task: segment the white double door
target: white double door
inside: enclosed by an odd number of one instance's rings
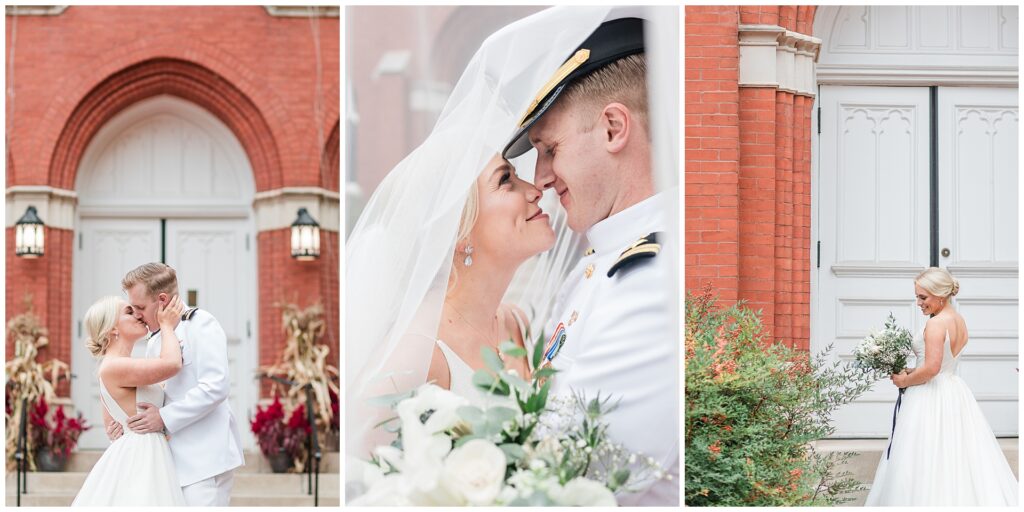
[[[108,295],[125,296],[119,285],[125,273],[143,263],[161,261],[162,252],[167,264],[175,268],[182,298],[214,315],[226,332],[231,383],[229,399],[246,446],[253,444],[246,424],[249,412],[256,400],[257,386],[253,379],[257,361],[256,343],[255,248],[250,238],[251,222],[247,220],[199,219],[167,219],[162,228],[160,219],[82,218],[75,239],[73,310],[72,391],[73,401],[94,427],[83,435],[79,443],[82,448],[103,448],[109,445],[102,427],[102,412],[96,375],[96,361],[84,346],[81,322],[83,314],[96,299]]]
[[[967,322],[971,338],[960,359],[960,375],[968,382],[996,435],[1018,435],[1018,144],[1017,88],[937,87],[933,139],[931,91],[926,87],[821,86],[819,100],[821,110],[815,206],[815,232],[820,245],[813,287],[811,348],[815,353],[834,343],[836,357],[851,359],[854,345],[872,329],[880,328],[891,311],[901,325],[917,332],[927,320],[915,306],[913,276],[931,264],[934,250],[939,266],[948,268],[962,283],[956,303]],[[886,379],[854,403],[843,408],[833,418],[838,437],[886,437],[890,432],[896,388]],[[937,177],[932,179],[932,149],[936,151]]]

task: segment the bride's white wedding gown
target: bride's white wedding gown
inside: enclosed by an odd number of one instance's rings
[[[952,355],[948,331],[943,346],[943,356],[939,373],[925,384],[908,387],[904,393],[891,440],[891,451],[889,457],[883,452],[865,506],[925,505],[966,506],[1016,506],[1018,502],[1018,484],[984,415],[967,384],[957,375],[958,357]],[[924,361],[925,347],[922,331],[913,341],[913,350],[919,363]]]
[[[509,405],[510,400],[506,397],[491,394],[477,388],[472,381],[475,370],[459,356],[444,342],[439,339],[435,341],[441,350],[447,363],[450,376],[449,389],[452,393],[464,397],[474,406],[481,407],[500,405]]]
[[[102,379],[98,379],[102,401],[113,419],[120,423],[124,433],[105,450],[87,477],[72,506],[186,506],[167,440],[163,433],[136,434],[127,427],[128,416],[111,396],[103,384]],[[164,399],[163,391],[157,384],[136,387],[136,401],[162,405]]]

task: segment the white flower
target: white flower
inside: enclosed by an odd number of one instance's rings
[[[376,480],[374,484],[370,486],[366,493],[349,502],[348,506],[408,506],[415,505],[408,498],[407,491],[403,477],[399,474],[390,474]]]
[[[413,430],[422,430],[429,434],[435,434],[449,430],[459,423],[458,408],[468,404],[467,399],[461,396],[431,384],[425,384],[419,387],[413,396],[402,401],[397,405],[396,410],[402,422],[403,436],[406,429]],[[423,423],[422,418],[429,413],[429,417]]]
[[[601,483],[585,478],[579,477],[570,481],[560,489],[552,489],[549,494],[559,506],[617,506],[614,494]]]
[[[452,451],[445,460],[441,476],[441,484],[456,495],[461,495],[470,505],[489,505],[494,502],[503,486],[507,462],[503,451],[491,443],[480,439],[473,439]]]

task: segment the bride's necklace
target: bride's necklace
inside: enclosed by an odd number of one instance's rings
[[[448,302],[445,302],[461,319],[475,331],[482,336],[485,343],[496,351],[499,358],[503,363],[505,360],[505,355],[500,350],[496,344],[492,344],[491,340],[496,339],[497,335],[489,336],[479,329],[462,314],[455,306]],[[495,316],[495,331],[497,331],[497,319]]]

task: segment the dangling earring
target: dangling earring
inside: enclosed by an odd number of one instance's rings
[[[464,264],[467,268],[472,265],[473,261],[472,257],[473,249],[472,245],[467,245],[465,252],[466,256],[464,260]]]

